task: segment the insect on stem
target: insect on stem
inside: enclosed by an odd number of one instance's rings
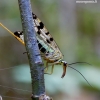
[[[89,83],[85,78],[79,71],[74,68],[69,65],[71,65],[79,63],[84,63],[90,65],[92,65],[86,62],[77,62],[69,64],[67,64],[67,62],[63,60],[63,55],[59,48],[54,39],[51,35],[50,33],[46,28],[41,20],[33,13],[32,12],[34,26],[36,34],[37,41],[39,49],[41,54],[43,54],[43,56],[42,56],[47,63],[45,68],[43,69],[47,69],[46,68],[48,69],[48,63],[49,64],[53,65],[52,68],[51,73],[53,73],[54,65],[60,65],[62,64],[63,68],[63,71],[62,78],[64,77],[66,73],[66,69],[67,65],[71,68],[75,70],[80,73],[87,82],[88,83]],[[12,32],[3,25],[0,23],[1,26],[5,29],[16,38],[23,44],[24,44],[24,36],[23,31],[17,31],[13,33],[14,32]]]

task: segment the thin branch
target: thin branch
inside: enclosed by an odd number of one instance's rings
[[[44,77],[44,71],[43,66],[44,68],[40,55],[40,51],[39,51],[36,37],[34,29],[33,21],[32,16],[32,12],[30,2],[30,0],[18,0],[20,12],[22,21],[22,25],[24,34],[24,39],[27,52],[30,66],[30,69],[32,81],[32,93],[33,97],[35,98],[32,99],[36,100],[38,99],[34,99],[36,98],[38,98],[42,95],[45,94],[45,90]]]
[[[0,100],[2,100],[2,96],[0,94]]]

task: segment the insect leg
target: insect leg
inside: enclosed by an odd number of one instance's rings
[[[50,75],[51,74],[53,73],[54,65],[53,63],[52,67]]]
[[[46,62],[45,72],[49,71],[48,70],[48,62]]]
[[[45,73],[43,74],[47,74],[51,75],[53,73],[54,65],[54,63],[52,66],[51,73]]]

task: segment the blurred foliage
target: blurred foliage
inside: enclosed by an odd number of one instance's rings
[[[86,35],[93,36],[93,38],[96,34],[96,26],[95,28],[96,24],[96,20],[95,22],[96,17],[97,16],[93,13],[87,10],[81,9],[82,10],[78,12],[79,14],[78,15],[79,21],[78,25],[79,23],[79,31],[82,32]]]
[[[78,17],[77,15],[78,24],[78,28],[79,34],[78,32],[79,40],[79,51],[80,51],[82,52],[77,52],[78,56],[79,54],[78,58],[79,56],[78,60],[81,59],[79,60],[83,60],[85,59],[86,61],[91,60],[88,62],[91,62],[97,65],[98,65],[99,68],[100,63],[99,59],[100,57],[96,55],[98,55],[98,52],[96,52],[97,47],[96,49],[95,45],[98,45],[99,46],[97,42],[97,44],[95,43],[98,37],[100,37],[100,33],[99,35],[98,30],[99,32],[98,27],[98,23],[97,25],[98,21],[98,18],[100,15],[99,13],[94,13],[96,12],[91,11],[88,9],[77,9]],[[88,58],[86,58],[86,54],[88,54]],[[82,49],[85,48],[87,49]]]
[[[65,2],[69,2],[68,0],[64,1],[64,0],[60,1],[54,0],[31,0],[32,8],[34,13],[40,18],[56,41],[60,49],[64,55],[65,60],[69,61],[67,63],[79,61],[89,62],[93,66],[83,65],[85,66],[79,65],[73,65],[74,68],[76,68],[83,74],[93,87],[92,89],[85,81],[82,77],[73,70],[68,68],[67,71],[67,75],[62,80],[60,77],[62,73],[62,66],[59,66],[61,65],[55,67],[53,75],[49,76],[50,75],[45,75],[46,86],[46,90],[49,95],[50,93],[54,100],[61,100],[59,99],[66,100],[67,97],[67,99],[74,100],[78,98],[77,100],[100,100],[100,96],[97,95],[100,93],[100,85],[99,87],[100,82],[99,78],[100,66],[100,13],[99,9],[100,1],[96,4],[74,4],[76,2],[70,1],[69,5]],[[0,28],[0,67],[1,69],[5,68],[9,68],[6,70],[0,70],[0,95],[14,96],[16,97],[29,98],[30,96],[30,92],[20,91],[12,89],[1,87],[1,85],[13,87],[31,91],[31,82],[29,74],[29,71],[27,74],[27,69],[26,67],[28,63],[27,55],[22,53],[26,51],[24,46],[21,44],[12,36],[5,30],[1,27]],[[18,4],[17,0],[1,0],[0,3],[0,22],[2,23],[9,29],[13,32],[17,30],[22,30],[21,25],[20,13],[19,11]],[[4,98],[4,100],[11,100],[11,98]],[[74,10],[73,4],[76,6]],[[91,99],[91,97],[97,98],[95,99]],[[12,98],[12,100],[15,99],[16,98]],[[22,72],[23,74],[20,73]],[[85,98],[87,97],[88,99]]]

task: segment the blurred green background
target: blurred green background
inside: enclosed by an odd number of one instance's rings
[[[31,0],[32,8],[33,12],[40,18],[45,25],[46,27],[54,38],[64,56],[64,60],[68,62],[69,64],[77,61],[90,63],[92,65],[82,64],[73,65],[71,66],[75,68],[81,72],[93,87],[93,88],[89,86],[87,82],[85,81],[81,75],[74,70],[69,68],[67,68],[67,72],[65,77],[61,80],[62,70],[62,66],[58,65],[54,67],[54,73],[51,75],[45,75],[46,92],[50,96],[55,100],[100,100],[100,45],[100,1],[98,0],[97,1],[97,3],[89,4],[80,3],[76,3],[76,0]],[[3,100],[18,100],[18,98],[24,98],[22,99],[28,98],[31,100],[30,98],[31,94],[31,84],[30,71],[29,69],[27,55],[22,53],[26,51],[24,46],[5,30],[1,27],[0,28],[0,94],[3,98]],[[0,22],[2,23],[9,29],[13,32],[18,30],[22,30],[21,22],[18,3],[17,0],[0,0]],[[12,89],[7,87],[18,88],[16,89]],[[23,89],[21,90],[16,90],[18,89]],[[26,91],[21,91],[23,90],[28,90]]]

